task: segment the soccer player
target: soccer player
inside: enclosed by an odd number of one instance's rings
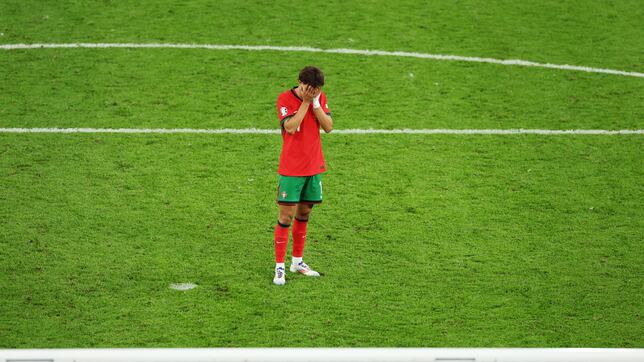
[[[326,96],[321,90],[324,83],[324,76],[321,70],[315,67],[308,66],[299,71],[298,86],[281,93],[277,100],[277,109],[282,131],[283,142],[278,171],[278,189],[277,202],[279,206],[279,219],[275,228],[274,239],[276,263],[273,283],[277,285],[285,285],[285,266],[284,262],[289,236],[289,229],[292,222],[292,260],[289,271],[313,277],[321,275],[309,267],[303,260],[303,254],[306,237],[307,224],[314,204],[322,203],[322,190],[321,175],[326,169],[320,138],[320,127],[327,133],[332,132],[333,122],[328,107]]]

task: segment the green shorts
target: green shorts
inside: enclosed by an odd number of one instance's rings
[[[278,180],[278,191],[277,202],[278,204],[291,205],[299,203],[309,203],[313,204],[322,202],[322,191],[321,174],[310,176],[287,176],[279,175]]]

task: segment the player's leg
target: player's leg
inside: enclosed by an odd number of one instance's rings
[[[281,204],[279,207],[279,216],[277,225],[275,227],[274,239],[275,251],[275,259],[276,263],[275,270],[275,275],[273,281],[276,285],[285,285],[285,258],[289,236],[289,228],[293,217],[295,213],[296,205],[287,205]]]
[[[307,264],[303,262],[303,255],[306,237],[308,221],[314,204],[322,202],[321,185],[321,179],[320,175],[315,175],[308,178],[302,192],[302,200],[297,207],[292,232],[293,242],[291,272],[297,272],[309,276],[319,276],[319,273],[311,269]]]
[[[277,202],[279,205],[279,215],[277,224],[275,227],[274,238],[276,267],[275,268],[275,276],[273,280],[274,284],[281,285],[285,285],[285,266],[284,261],[288,244],[289,232],[289,228],[296,211],[297,202],[299,202],[300,192],[305,180],[301,178],[279,176],[278,185],[278,191]]]
[[[304,203],[300,203],[297,207],[293,224],[292,235],[293,240],[292,257],[292,262],[290,268],[290,272],[297,272],[309,276],[319,276],[319,273],[311,269],[303,260],[303,255],[306,238],[307,227],[310,214],[314,204]]]
[[[309,217],[313,207],[313,204],[303,203],[299,203],[296,208],[295,217],[293,222],[292,235],[293,242],[292,247],[292,264],[298,265],[302,260],[306,238],[306,233]]]
[[[295,213],[296,205],[291,205],[279,204],[279,216],[277,225],[275,227],[274,241],[275,245],[275,251],[276,267],[284,267],[284,260],[285,258],[289,235],[289,228]]]

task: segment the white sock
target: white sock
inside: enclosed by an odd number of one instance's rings
[[[285,263],[276,263],[276,265],[275,269],[277,270],[279,268],[285,269]]]
[[[299,265],[299,263],[301,263],[303,258],[301,257],[292,257],[292,264],[295,265]]]

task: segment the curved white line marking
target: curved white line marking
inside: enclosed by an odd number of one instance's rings
[[[332,131],[332,134],[439,134],[462,135],[510,135],[525,134],[548,135],[639,135],[644,134],[644,129],[626,130],[579,129],[567,130],[529,129],[394,129],[390,130],[382,129],[340,129]],[[280,134],[280,129],[258,129],[254,128],[242,129],[130,129],[120,128],[116,129],[106,128],[0,128],[0,133],[110,133],[133,134],[244,134]]]
[[[183,44],[161,43],[140,44],[128,43],[62,43],[58,44],[45,43],[41,44],[0,44],[0,49],[8,50],[50,48],[168,48],[191,49],[234,50],[263,51],[302,52],[310,52],[380,56],[406,57],[439,60],[473,62],[545,68],[617,75],[644,78],[644,73],[582,66],[543,63],[514,59],[504,60],[500,59],[437,54],[397,51],[342,49],[327,49],[307,47],[279,46],[222,45],[212,44]]]

